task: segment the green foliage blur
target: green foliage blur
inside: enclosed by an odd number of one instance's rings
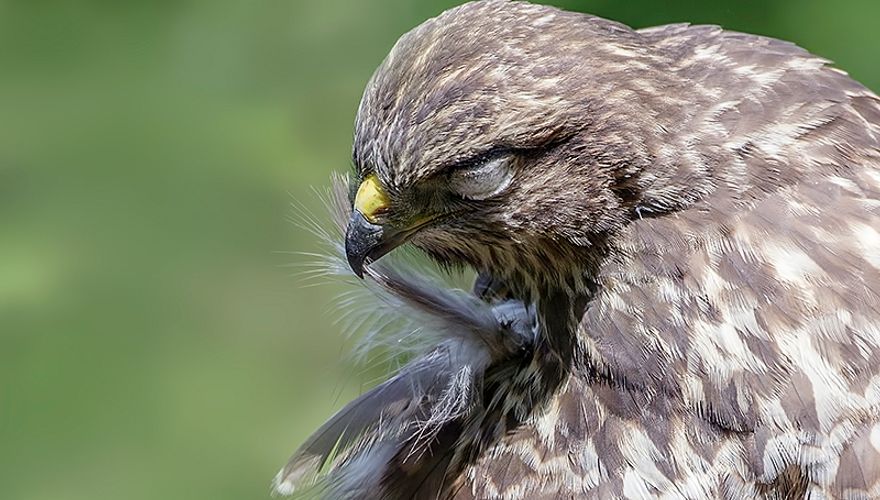
[[[353,117],[365,82],[399,35],[457,2],[450,0],[76,1],[0,0],[0,498],[14,500],[267,499],[270,478],[313,428],[382,373],[353,366],[332,306],[340,285],[306,286],[300,266],[311,259],[294,253],[320,250],[315,236],[288,222],[305,212],[324,213],[312,190],[325,185],[330,172],[348,170]],[[707,23],[789,39],[833,60],[868,86],[879,90],[880,2],[873,0],[692,1],[574,0],[551,3],[612,18],[637,27],[680,21]]]

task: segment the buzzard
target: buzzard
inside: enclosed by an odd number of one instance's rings
[[[349,404],[311,437],[275,479],[279,493],[316,491],[331,498],[468,499],[606,498],[729,499],[774,498],[880,498],[880,98],[827,61],[787,42],[705,26],[678,24],[638,30],[598,17],[515,1],[488,0],[464,4],[428,21],[401,37],[369,82],[357,113],[350,196],[339,186],[333,199],[345,236],[336,244],[403,335],[411,360],[387,381]],[[478,276],[473,292],[452,289],[386,253],[408,241],[443,266],[472,268]]]

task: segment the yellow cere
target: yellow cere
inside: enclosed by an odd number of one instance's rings
[[[373,223],[377,222],[377,215],[388,208],[390,202],[386,193],[379,182],[378,178],[373,174],[366,177],[359,187],[355,198],[354,207],[369,221]]]

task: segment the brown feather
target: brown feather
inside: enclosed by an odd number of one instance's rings
[[[521,2],[488,0],[466,4],[428,21],[401,38],[368,84],[358,112],[353,155],[359,178],[374,172],[389,192],[391,226],[419,217],[435,220],[412,238],[415,244],[444,265],[470,265],[504,297],[537,315],[537,337],[523,350],[493,339],[498,347],[473,383],[481,401],[439,430],[424,469],[395,456],[377,488],[393,497],[484,498],[711,498],[880,497],[880,98],[829,63],[788,42],[706,26],[680,24],[637,30],[604,19]],[[513,180],[490,199],[476,201],[457,195],[447,181],[452,172],[504,156]],[[447,319],[440,300],[421,312]]]

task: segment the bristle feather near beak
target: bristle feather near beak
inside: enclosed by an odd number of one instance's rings
[[[413,340],[412,360],[387,381],[358,397],[333,416],[298,449],[273,481],[273,490],[279,495],[299,495],[317,489],[334,498],[354,498],[363,493],[381,491],[377,483],[384,475],[383,470],[399,466],[401,461],[413,467],[421,460],[437,460],[425,453],[439,433],[453,422],[462,420],[478,405],[483,374],[492,363],[521,352],[533,342],[535,334],[533,311],[515,300],[490,304],[465,291],[444,286],[425,277],[415,268],[384,260],[365,268],[371,310],[390,319],[374,323],[378,325],[397,324],[402,332],[418,331],[418,338]],[[346,273],[344,250],[338,239],[352,213],[347,201],[347,178],[336,176],[327,201],[337,231],[324,231],[337,255],[329,258],[328,271]],[[365,334],[368,339],[380,334],[373,331]]]

